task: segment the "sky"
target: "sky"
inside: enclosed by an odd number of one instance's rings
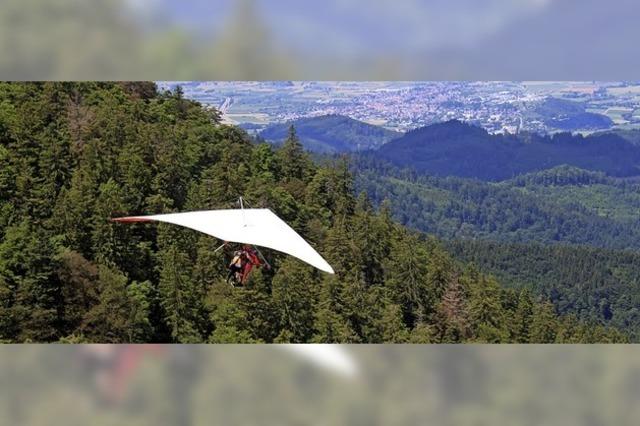
[[[5,79],[212,80],[277,80],[286,79],[309,80],[522,80],[529,79],[580,80],[635,79],[640,65],[638,51],[640,3],[635,0],[519,0],[329,0],[322,2],[303,2],[291,0],[186,0],[179,2],[168,0],[57,0],[4,0],[0,15],[0,73]]]

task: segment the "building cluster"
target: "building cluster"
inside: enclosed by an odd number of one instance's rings
[[[535,111],[536,106],[548,96],[557,96],[584,103],[586,110],[611,116],[616,125],[640,121],[640,90],[625,92],[621,83],[613,89],[603,86],[595,86],[586,92],[583,87],[554,87],[553,91],[535,90],[519,82],[205,82],[181,83],[186,96],[220,108],[229,122],[247,123],[255,129],[274,123],[285,122],[304,117],[332,114],[342,115],[395,130],[404,131],[446,120],[457,119],[478,125],[493,133],[544,132],[553,131]]]

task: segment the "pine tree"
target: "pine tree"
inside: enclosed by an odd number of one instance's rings
[[[55,233],[61,236],[63,244],[68,248],[92,258],[93,250],[92,240],[86,236],[91,234],[94,224],[91,215],[95,201],[95,193],[98,188],[91,173],[85,173],[85,167],[75,169],[71,181],[70,189],[64,188],[57,199],[50,222]]]
[[[101,185],[94,209],[92,243],[95,256],[99,263],[115,265],[121,267],[132,260],[130,249],[131,239],[127,237],[130,229],[111,222],[110,218],[118,216],[118,212],[126,211],[122,197],[122,192],[119,186],[112,180]]]
[[[152,341],[155,333],[154,327],[151,321],[151,307],[155,294],[155,289],[150,281],[139,282],[133,281],[127,286],[127,298],[130,304],[130,308],[128,313],[130,326],[127,338],[131,341],[141,343],[146,343]]]
[[[381,338],[383,343],[403,343],[409,341],[410,334],[403,321],[401,306],[391,303],[386,303],[381,320]]]
[[[163,310],[164,319],[169,328],[173,341],[186,343],[203,341],[198,329],[199,315],[202,310],[199,305],[202,301],[201,295],[191,279],[189,258],[173,244],[163,251],[162,256],[159,289],[160,304]]]
[[[216,291],[216,299],[211,316],[211,320],[214,326],[214,331],[209,337],[209,343],[254,343],[258,342],[252,335],[250,329],[248,315],[241,307],[237,305],[229,295],[223,296],[225,292]]]
[[[518,297],[518,303],[515,311],[513,314],[513,320],[511,324],[512,333],[511,340],[520,343],[529,343],[530,339],[530,327],[533,314],[533,304],[528,290],[523,288]]]
[[[120,271],[101,265],[98,269],[98,280],[96,284],[98,288],[98,302],[85,315],[79,330],[89,341],[106,343],[146,341],[149,336],[143,334],[145,320],[144,311],[144,300],[130,298],[127,288],[128,280]],[[144,312],[141,316],[139,311]]]
[[[272,282],[273,302],[280,325],[281,333],[278,342],[286,341],[282,332],[286,332],[287,337],[293,342],[304,342],[309,340],[313,334],[313,310],[316,302],[314,281],[311,275],[310,267],[301,265],[299,261],[289,258],[282,263]]]
[[[0,245],[0,315],[1,321],[0,338],[18,341],[54,341],[59,337],[60,315],[59,310],[62,297],[61,286],[56,274],[57,263],[53,256],[55,252],[54,247],[41,230],[35,230],[28,220],[8,228]]]
[[[356,343],[361,342],[359,338],[351,327],[345,313],[347,310],[343,294],[344,290],[343,284],[336,277],[328,277],[323,280],[320,292],[317,310],[315,316],[314,327],[317,331],[313,338],[313,342],[318,343]]]
[[[500,302],[500,289],[497,283],[493,278],[489,277],[480,276],[479,280],[475,283],[471,289],[471,296],[469,304],[469,314],[472,328],[477,340],[489,343],[500,343],[506,341],[508,337],[506,329],[505,319],[505,315]]]
[[[60,310],[61,330],[61,336],[69,336],[79,331],[82,322],[87,312],[95,305],[99,302],[99,290],[95,284],[99,282],[98,267],[96,265],[85,258],[78,252],[70,250],[65,250],[57,256],[60,264],[57,273],[58,277],[61,283],[61,289],[63,302]]]
[[[430,305],[433,301],[431,296],[432,292],[427,286],[427,279],[429,258],[425,249],[415,238],[402,234],[392,239],[389,256],[384,263],[384,278],[385,284],[390,290],[391,300],[402,307],[404,320],[409,328],[413,328],[416,322],[426,320]]]
[[[427,265],[427,273],[425,278],[428,291],[428,305],[427,308],[430,314],[435,308],[435,306],[442,297],[452,279],[451,273],[453,269],[450,258],[443,250],[438,247],[433,247],[429,255]]]
[[[426,323],[422,322],[418,322],[415,327],[411,330],[409,338],[409,343],[420,344],[427,344],[436,342],[434,335],[434,331],[432,327]]]
[[[279,168],[282,172],[283,177],[288,180],[295,179],[302,181],[306,181],[311,164],[308,156],[298,138],[294,127],[292,124],[289,128],[288,135],[282,146],[277,152],[277,157],[279,161]]]
[[[264,288],[260,282],[262,278],[262,269],[252,273],[250,288],[235,292],[232,297],[233,301],[245,314],[246,324],[245,328],[249,331],[253,339],[268,343],[277,341],[280,332],[281,322],[278,320],[279,316],[278,307],[266,288]],[[284,343],[296,338],[289,331],[288,338],[283,338],[284,333],[280,337]],[[284,332],[287,333],[285,328]]]
[[[353,224],[353,238],[355,243],[363,279],[367,286],[378,285],[383,285],[384,281],[384,261],[389,255],[391,248],[389,241],[389,234],[386,233],[384,227],[380,226],[376,218],[373,214],[373,209],[368,199],[365,194],[361,194],[358,198],[352,222]]]
[[[556,331],[558,327],[556,315],[552,304],[547,301],[536,305],[533,310],[533,318],[530,327],[530,343],[554,343],[556,336]]]

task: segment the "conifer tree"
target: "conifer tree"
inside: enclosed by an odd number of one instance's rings
[[[272,286],[273,302],[280,325],[281,332],[278,341],[286,341],[284,332],[286,332],[286,338],[293,342],[304,342],[309,340],[313,334],[313,310],[316,302],[314,281],[311,276],[310,267],[303,265],[298,261],[289,258],[283,262],[273,279]]]
[[[426,284],[428,257],[426,250],[415,238],[405,235],[400,235],[392,240],[389,256],[384,263],[385,277],[385,285],[389,288],[391,300],[402,307],[404,320],[408,327],[413,328],[416,322],[425,321],[429,310],[429,306],[432,302],[429,289]]]
[[[401,307],[393,303],[386,303],[383,312],[381,320],[381,341],[385,343],[404,343],[408,341],[410,334],[403,321]]]
[[[91,239],[86,237],[92,233],[94,223],[91,216],[95,202],[95,193],[97,189],[97,185],[90,173],[85,173],[85,167],[79,167],[73,173],[70,188],[64,188],[57,199],[50,222],[53,229],[61,238],[66,247],[91,257],[93,253],[93,245]]]
[[[257,341],[251,334],[249,327],[249,321],[247,313],[241,307],[234,303],[232,298],[227,298],[219,297],[216,301],[211,317],[214,327],[214,331],[209,337],[209,343],[256,343]]]
[[[518,296],[518,303],[515,311],[513,314],[513,319],[510,326],[512,331],[512,340],[513,340],[519,343],[528,343],[530,340],[530,329],[533,312],[533,305],[529,291],[527,289],[523,289]]]
[[[61,332],[61,336],[69,336],[78,331],[80,328],[85,315],[91,308],[99,302],[100,298],[99,287],[95,284],[99,282],[98,266],[86,259],[78,252],[71,250],[65,250],[58,255],[59,267],[57,273],[61,283],[61,289],[63,302],[60,310]]]
[[[51,341],[58,338],[59,312],[62,295],[60,283],[55,273],[57,263],[53,256],[56,250],[44,233],[36,229],[28,222],[24,222],[8,227],[0,245],[0,311],[1,323],[0,338],[14,340],[18,342],[29,341]]]
[[[202,300],[198,291],[191,278],[190,269],[190,262],[187,256],[177,248],[175,244],[172,244],[162,252],[159,290],[160,304],[162,308],[164,319],[170,331],[173,341],[186,343],[202,341],[202,337],[199,333],[198,326],[199,314],[202,310],[198,308]]]
[[[558,326],[556,317],[553,306],[550,302],[547,301],[536,305],[533,311],[534,315],[530,327],[530,343],[553,343],[555,340]]]
[[[409,338],[409,343],[422,344],[435,343],[436,341],[434,336],[434,332],[433,327],[428,324],[423,322],[418,322],[415,327],[411,330]]]
[[[284,177],[289,180],[294,179],[305,181],[307,177],[310,166],[310,161],[308,156],[298,138],[294,127],[292,124],[289,128],[288,135],[282,146],[277,152],[277,157],[279,161],[279,167]]]
[[[99,293],[99,301],[86,314],[83,319],[80,331],[85,337],[94,342],[106,343],[127,342],[127,343],[148,341],[149,335],[144,334],[146,319],[146,301],[139,297],[131,298],[127,288],[128,280],[120,271],[101,265],[98,269],[98,278],[97,285]]]
[[[334,277],[328,277],[323,280],[321,287],[318,304],[315,316],[314,327],[317,331],[312,340],[317,343],[356,343],[361,341],[352,328],[345,314],[347,310],[343,294],[344,290],[344,286],[339,280]]]
[[[497,283],[493,278],[489,277],[480,276],[480,278],[471,289],[471,296],[469,304],[469,313],[472,327],[475,331],[476,339],[483,342],[492,343],[498,343],[503,342],[508,339],[505,322],[506,318],[500,302],[501,293]]]

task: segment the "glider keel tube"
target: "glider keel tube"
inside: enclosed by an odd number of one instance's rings
[[[226,242],[232,242],[266,247],[295,257],[327,273],[334,274],[334,270],[322,256],[293,229],[269,209],[230,209],[222,210],[197,211],[157,215],[124,217],[111,220],[124,223],[158,221],[189,228],[215,237]]]
[[[146,217],[123,217],[121,218],[112,218],[111,220],[112,222],[125,223],[146,222],[152,222],[153,220]]]

